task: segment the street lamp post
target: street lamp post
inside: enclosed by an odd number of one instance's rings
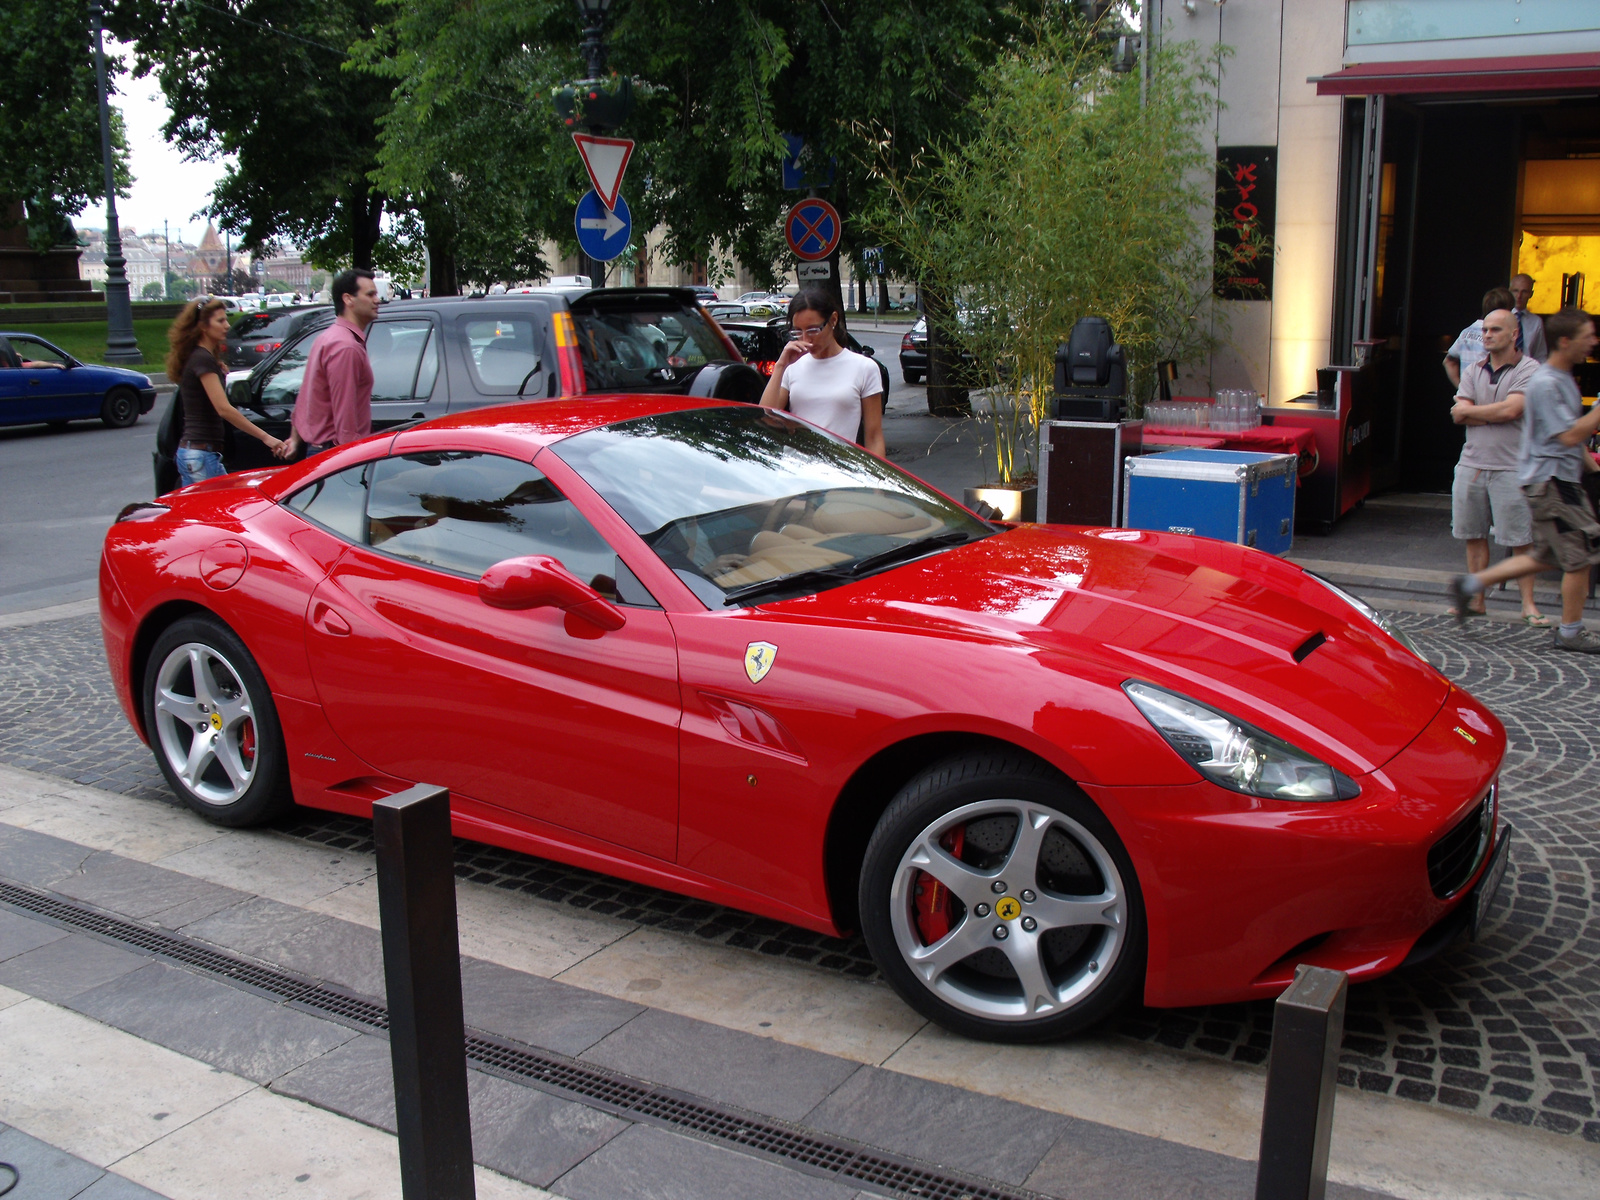
[[[106,255],[106,297],[108,324],[106,363],[139,363],[144,360],[133,331],[130,297],[115,202],[115,185],[102,31],[102,8],[99,0],[90,0],[89,10],[94,29],[94,47],[97,81],[102,155],[105,179],[107,219]]]
[[[585,22],[584,39],[580,46],[586,60],[589,80],[598,80],[603,77],[605,66],[604,24],[605,16],[611,5],[611,0],[576,0],[580,14]]]
[[[612,0],[576,0],[580,15],[584,22],[584,39],[579,46],[585,58],[589,81],[600,81],[605,72],[606,49],[604,41],[604,21]],[[580,249],[581,266],[590,277],[592,287],[605,287],[607,265],[604,261],[592,259]],[[597,135],[605,132],[601,127],[591,126],[590,132]]]

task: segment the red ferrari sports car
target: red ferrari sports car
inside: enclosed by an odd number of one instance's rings
[[[1187,1005],[1276,995],[1304,962],[1373,978],[1455,936],[1493,894],[1507,841],[1497,830],[1497,777],[1506,743],[1502,725],[1357,601],[1294,565],[1227,543],[1129,530],[990,524],[888,463],[791,417],[744,405],[658,396],[548,401],[485,409],[375,436],[290,467],[224,476],[127,509],[107,535],[100,580],[104,640],[120,700],[177,794],[210,819],[235,826],[265,821],[292,803],[356,814],[416,781],[449,786],[460,835],[599,870],[834,934],[859,928],[890,983],[924,1015],[970,1035],[1019,1041],[1064,1035],[1098,1021],[1138,989],[1151,1006]]]

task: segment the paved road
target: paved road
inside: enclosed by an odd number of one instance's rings
[[[111,430],[97,421],[73,423],[66,432],[55,432],[42,425],[0,429],[0,615],[94,597],[99,553],[105,530],[123,505],[153,495],[151,462],[157,417],[167,402],[164,394],[154,411],[129,429]],[[891,404],[897,415],[926,415],[925,387],[904,384],[897,359],[900,331],[877,332],[865,327],[857,333],[891,368]],[[895,432],[905,429],[898,458],[918,458],[924,435],[896,421]],[[971,457],[976,471],[976,449]]]

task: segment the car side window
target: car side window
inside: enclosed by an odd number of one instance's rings
[[[264,371],[258,393],[262,407],[288,407],[295,403],[302,385],[306,366],[313,346],[330,326],[323,327],[310,332],[285,349],[280,358]]]
[[[618,600],[619,561],[615,552],[571,502],[534,466],[508,458],[479,452],[453,451],[417,453],[381,460],[374,465],[367,514],[368,542],[379,551],[476,578],[494,564],[521,555],[549,555],[607,599]],[[621,602],[655,604],[646,593],[642,599],[631,591],[644,591],[628,573]]]
[[[539,351],[541,343],[535,318],[530,315],[503,316],[475,315],[456,319],[456,335],[472,375],[475,388],[480,394],[515,396],[526,380],[525,396],[541,395],[540,374],[543,367]]]
[[[372,401],[404,401],[430,394],[437,371],[437,349],[432,343],[432,322],[426,319],[380,320],[369,326],[366,337],[367,351],[374,375]],[[424,361],[433,361],[432,374],[425,370]]]
[[[294,493],[284,501],[286,505],[339,536],[358,543],[366,540],[367,477],[371,464],[367,463],[320,479]]]
[[[46,344],[24,335],[13,335],[12,340],[12,348],[21,360],[50,363],[66,367],[67,361],[64,355]]]

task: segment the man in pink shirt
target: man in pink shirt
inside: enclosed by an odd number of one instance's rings
[[[337,319],[312,347],[292,419],[292,431],[284,457],[293,459],[303,446],[308,457],[335,446],[360,439],[371,433],[371,401],[374,376],[366,350],[365,332],[377,315],[379,300],[372,272],[359,268],[338,273],[330,285]]]

